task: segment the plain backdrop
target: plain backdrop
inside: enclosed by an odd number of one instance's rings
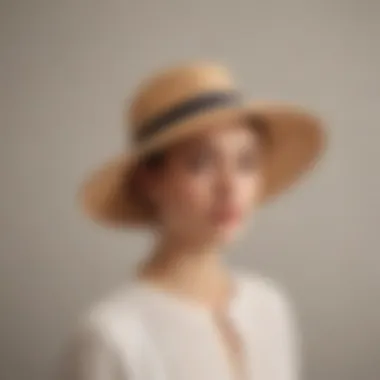
[[[304,379],[375,380],[380,379],[380,246],[379,242],[380,224],[380,144],[379,114],[380,88],[380,2],[375,0],[269,0],[263,1],[183,0],[60,0],[1,0],[0,26],[1,68],[0,104],[0,380],[38,380],[52,378],[62,345],[79,314],[129,275],[149,247],[149,234],[106,230],[86,220],[74,200],[78,186],[87,173],[105,160],[125,149],[126,133],[122,125],[122,105],[142,78],[158,68],[186,60],[209,59],[223,62],[233,70],[243,91],[248,98],[287,100],[310,107],[322,115],[328,126],[330,142],[326,154],[315,172],[290,192],[255,215],[243,240],[230,248],[227,258],[230,262],[272,277],[284,287],[293,300],[304,342],[303,351]]]

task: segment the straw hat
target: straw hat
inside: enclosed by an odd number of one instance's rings
[[[103,165],[88,176],[80,188],[80,201],[86,213],[94,220],[113,225],[128,225],[147,226],[152,220],[151,211],[135,200],[129,193],[129,185],[140,160],[146,156],[207,128],[215,128],[229,120],[244,118],[248,120],[264,120],[270,139],[270,148],[264,166],[265,189],[261,203],[266,202],[282,192],[300,178],[302,174],[311,169],[323,149],[324,135],[320,119],[307,110],[295,105],[285,104],[281,102],[248,102],[243,99],[229,71],[223,66],[212,63],[196,63],[167,69],[158,73],[141,84],[127,112],[125,121],[132,146],[129,153],[123,153]]]

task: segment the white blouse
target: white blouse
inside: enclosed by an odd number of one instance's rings
[[[135,280],[114,292],[92,307],[82,318],[63,357],[60,380],[236,380],[236,374],[231,365],[231,360],[210,312],[199,305],[182,299],[141,281]],[[243,380],[298,380],[300,371],[298,353],[298,335],[295,327],[292,310],[286,297],[279,287],[270,280],[257,275],[248,275],[240,273],[236,275],[237,292],[229,307],[228,313],[243,346]]]

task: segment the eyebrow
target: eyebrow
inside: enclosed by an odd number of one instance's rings
[[[213,148],[207,139],[207,138],[199,136],[195,136],[188,139],[187,140],[180,143],[175,147],[176,151],[182,152],[190,150],[202,149],[208,147]]]

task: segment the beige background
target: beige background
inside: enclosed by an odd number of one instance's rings
[[[85,220],[72,201],[83,174],[123,147],[124,132],[121,128],[121,105],[123,99],[146,73],[163,65],[185,59],[208,58],[224,61],[235,71],[248,96],[296,101],[320,111],[328,123],[331,141],[328,153],[316,172],[294,191],[258,214],[242,244],[232,247],[229,261],[274,277],[289,291],[295,304],[304,341],[305,379],[375,380],[380,378],[380,257],[378,236],[380,231],[379,125],[380,75],[380,2],[375,0],[285,0],[248,1],[196,0],[188,1],[152,0],[126,1],[44,0],[1,1],[0,29],[1,59],[0,114],[1,119],[0,309],[0,379],[5,380],[38,380],[51,378],[60,348],[78,313],[127,276],[148,246],[146,235],[103,230]]]

